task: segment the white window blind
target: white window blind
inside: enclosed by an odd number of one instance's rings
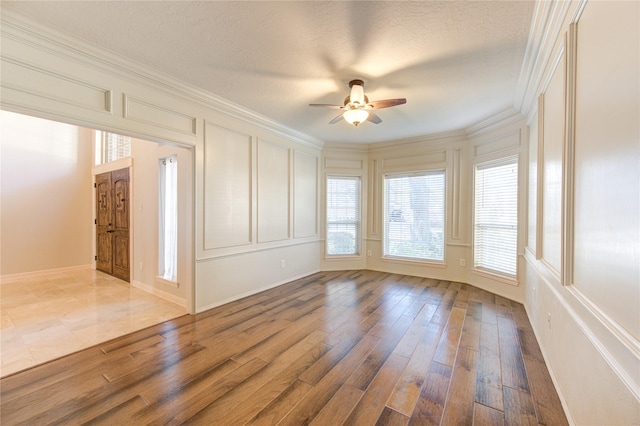
[[[100,131],[96,131],[96,137],[95,164],[98,165],[103,164],[131,156],[131,138],[113,133]]]
[[[159,238],[158,267],[158,275],[162,278],[169,281],[177,282],[177,197],[178,193],[177,188],[177,156],[171,156],[160,160],[159,165],[159,225],[158,234]]]
[[[445,194],[445,172],[441,170],[412,174],[386,175],[384,181],[384,255],[390,257],[437,261],[444,261]]]
[[[327,177],[327,224],[326,249],[327,255],[354,255],[359,254],[360,228],[360,177]]]
[[[518,213],[517,209],[518,191],[518,166],[516,157],[510,157],[500,161],[476,165],[474,178],[475,186],[474,227],[474,267],[487,270],[512,277],[516,277],[517,265],[517,231]]]

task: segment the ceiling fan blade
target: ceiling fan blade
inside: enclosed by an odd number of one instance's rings
[[[340,105],[326,104],[309,104],[310,107],[322,107],[334,109],[342,109],[345,107]]]
[[[369,111],[369,114],[367,120],[375,124],[378,124],[382,122],[381,118],[377,115],[375,114],[371,111]]]
[[[375,101],[369,102],[367,105],[371,107],[373,109],[379,109],[391,107],[398,105],[405,104],[406,102],[406,98],[399,98],[397,99],[391,99]]]
[[[340,114],[329,122],[329,124],[334,124],[342,120],[343,118],[343,114]]]

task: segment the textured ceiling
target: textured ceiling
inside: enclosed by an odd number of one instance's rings
[[[465,128],[513,106],[515,90],[524,56],[534,5],[532,1],[442,1],[406,2],[340,1],[270,2],[260,1],[230,2],[208,1],[90,1],[72,2],[50,1],[3,1],[2,8],[14,10],[40,23],[85,40],[215,94],[325,142],[366,143],[399,139]],[[348,81],[355,78],[364,79],[366,93],[370,100],[407,97],[407,104],[377,111],[383,122],[377,125],[367,122],[356,128],[343,121],[333,125],[327,123],[337,115],[336,110],[307,107],[309,103],[341,103],[348,92]]]

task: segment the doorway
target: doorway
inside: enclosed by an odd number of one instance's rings
[[[130,267],[129,263],[130,253],[129,210],[130,203],[129,176],[129,169],[126,168],[96,175],[95,189],[96,201],[96,269],[126,281],[130,283]]]

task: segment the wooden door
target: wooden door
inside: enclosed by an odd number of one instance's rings
[[[129,195],[129,169],[123,169],[115,171],[96,175],[96,269],[117,277],[126,281],[130,281],[129,254],[129,206],[130,202]]]

